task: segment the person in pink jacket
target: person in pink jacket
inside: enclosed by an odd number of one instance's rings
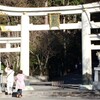
[[[24,83],[25,77],[22,70],[19,70],[19,72],[16,76],[15,81],[16,79],[16,85],[17,93],[17,97],[22,97],[22,91],[25,87],[25,81]]]

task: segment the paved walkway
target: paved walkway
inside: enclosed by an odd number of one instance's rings
[[[31,86],[35,89],[33,90],[24,90],[23,93],[23,97],[18,99],[23,100],[89,100],[93,99],[91,100],[96,100],[100,99],[100,95],[99,94],[95,94],[95,96],[93,93],[89,92],[82,93],[78,90],[80,89],[74,88],[64,88],[64,89],[62,88],[49,86],[41,85],[33,85]],[[19,98],[13,97],[10,95],[5,95],[4,91],[3,93],[0,93],[0,100],[8,100],[6,99],[15,100]]]
[[[28,86],[27,87],[23,92],[23,97],[21,98],[19,98],[21,100],[96,100],[100,99],[100,93],[94,94],[93,92],[89,91],[84,92],[80,91],[78,85],[72,84],[74,85],[69,84],[65,85],[65,88],[54,86],[50,85],[52,84],[48,82],[38,82],[36,83],[34,78],[34,83],[32,78],[29,83],[28,81],[26,82]],[[4,91],[3,93],[0,93],[0,100],[6,100],[8,99],[12,100],[16,100],[16,99],[18,100],[18,98],[14,97],[14,95],[12,98],[12,95],[5,95]],[[28,84],[32,83],[31,84],[31,85]]]

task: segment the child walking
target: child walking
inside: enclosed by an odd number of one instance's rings
[[[16,76],[15,81],[16,79],[16,83],[17,95],[18,98],[22,97],[22,91],[25,87],[25,81],[24,83],[25,77],[22,70],[19,70],[19,72]]]

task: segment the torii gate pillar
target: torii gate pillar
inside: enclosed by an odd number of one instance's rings
[[[82,68],[83,80],[83,84],[86,85],[92,84],[91,83],[92,79],[92,75],[91,60],[91,42],[89,38],[89,34],[91,34],[90,21],[90,13],[85,10],[83,10],[82,15]]]
[[[21,61],[19,62],[21,62],[20,66],[21,64],[20,69],[24,71],[22,72],[27,76],[29,76],[29,27],[28,29],[29,25],[29,17],[26,13],[23,13],[22,17],[21,15]]]

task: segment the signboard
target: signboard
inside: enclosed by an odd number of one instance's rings
[[[59,29],[60,21],[60,13],[52,13],[50,14],[49,15],[49,23],[50,29],[53,27],[58,27]]]

